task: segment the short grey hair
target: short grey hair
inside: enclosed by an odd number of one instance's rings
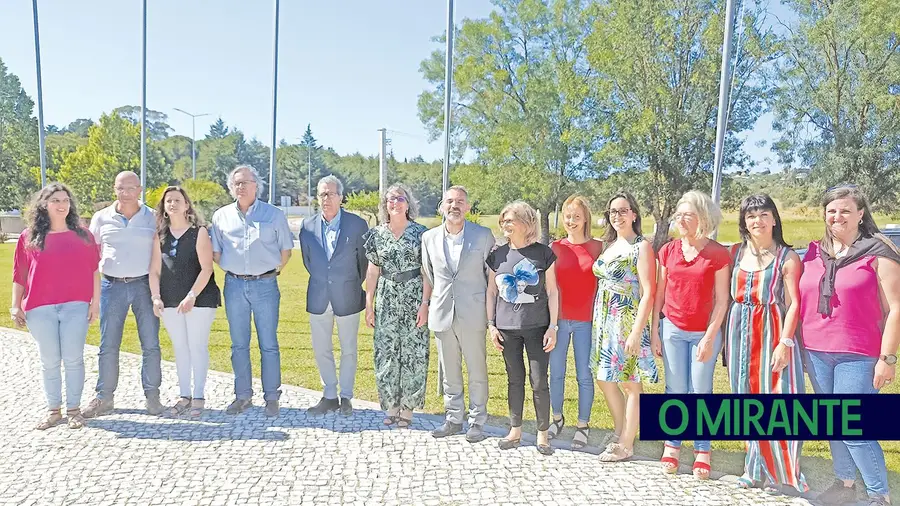
[[[344,195],[344,190],[343,185],[339,178],[330,173],[329,175],[322,177],[318,182],[316,186],[317,190],[322,184],[334,184],[340,197]]]
[[[261,178],[257,170],[250,165],[239,165],[230,172],[227,179],[227,186],[233,198],[237,198],[235,193],[234,178],[237,173],[241,171],[247,171],[252,175],[257,186],[256,197],[261,198],[265,189],[265,183]]]
[[[380,223],[389,223],[389,216],[387,208],[387,200],[389,195],[394,194],[402,194],[406,197],[408,206],[406,214],[407,219],[411,221],[415,220],[418,216],[419,210],[418,202],[416,201],[408,187],[403,184],[397,183],[389,187],[380,198],[379,207],[379,219]]]
[[[465,195],[467,202],[469,198],[469,194],[468,191],[464,186],[460,185],[453,185],[455,186],[450,186],[444,193],[444,198],[446,198],[447,194],[451,191],[457,191],[462,193]]]

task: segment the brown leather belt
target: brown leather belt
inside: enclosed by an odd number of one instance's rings
[[[236,274],[231,272],[227,272],[227,274],[238,279],[245,280],[256,280],[268,278],[273,277],[278,275],[277,271],[273,269],[265,273],[258,275],[248,275]]]

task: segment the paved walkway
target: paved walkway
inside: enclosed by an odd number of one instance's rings
[[[42,433],[31,429],[45,412],[36,347],[28,334],[0,328],[0,421],[4,428],[0,450],[0,504],[143,504],[223,505],[228,504],[381,504],[410,505],[531,504],[688,505],[811,504],[804,500],[769,496],[758,490],[745,491],[724,480],[697,481],[690,474],[666,475],[654,460],[604,464],[591,452],[576,452],[560,448],[550,457],[541,456],[531,442],[511,451],[498,450],[496,437],[471,445],[460,436],[437,441],[427,432],[442,422],[437,416],[418,415],[410,429],[384,429],[377,405],[356,400],[354,416],[307,416],[304,408],[316,402],[320,393],[285,385],[280,418],[267,420],[259,405],[236,417],[223,414],[232,397],[232,375],[211,372],[207,388],[209,412],[199,421],[153,417],[145,414],[139,380],[139,356],[121,353],[122,370],[114,414],[91,420],[85,430],[71,430],[62,425]],[[97,368],[97,347],[86,347],[87,375],[83,406],[92,398]],[[163,402],[171,402],[177,394],[174,363],[163,363]],[[493,427],[494,434],[506,433]]]

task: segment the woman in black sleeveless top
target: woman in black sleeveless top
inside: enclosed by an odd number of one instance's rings
[[[203,226],[186,192],[181,187],[171,186],[165,190],[156,210],[159,241],[155,242],[150,271],[150,286],[155,314],[162,319],[173,345],[179,382],[180,398],[169,410],[170,415],[177,416],[190,409],[191,417],[200,417],[204,407],[204,391],[209,362],[208,340],[212,323],[221,300],[219,289],[214,278],[212,247],[208,229]]]

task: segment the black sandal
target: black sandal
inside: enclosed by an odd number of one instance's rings
[[[575,426],[575,434],[573,437],[571,444],[571,448],[575,450],[580,450],[587,446],[587,443],[589,435],[590,426],[580,427]],[[582,439],[579,435],[584,437]]]
[[[550,425],[548,432],[548,439],[553,439],[557,437],[561,433],[565,423],[565,419],[564,415],[558,420],[553,420]]]

